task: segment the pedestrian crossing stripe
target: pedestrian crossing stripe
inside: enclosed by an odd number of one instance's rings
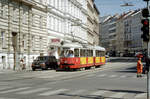
[[[100,91],[96,91],[96,92],[89,94],[92,95],[101,95],[109,91],[101,90]]]
[[[0,99],[17,99],[15,98],[10,98],[4,97],[0,97]]]
[[[107,75],[105,74],[101,74],[103,75],[98,75],[98,77],[103,77]]]
[[[69,95],[77,95],[82,93],[86,91],[87,90],[81,89],[79,90],[77,90],[72,92],[66,93]]]
[[[59,90],[49,91],[45,92],[38,95],[44,96],[48,96],[58,94],[65,91],[70,90],[68,89],[57,89]]]
[[[117,77],[117,75],[111,75],[108,77],[112,78]]]
[[[37,88],[39,89],[35,89],[26,91],[19,92],[16,94],[29,94],[39,92],[44,91],[52,88]]]
[[[12,88],[14,87],[8,87],[6,86],[2,87],[4,86],[0,87],[0,91]]]
[[[137,98],[142,98],[147,96],[147,94],[145,93],[140,93],[142,94],[138,94],[134,97]]]
[[[7,93],[14,92],[23,90],[31,88],[32,87],[24,87],[22,88],[12,89],[4,91],[1,91],[0,93],[4,93],[2,94]]]
[[[111,96],[109,97],[114,98],[123,98],[124,95],[128,93],[119,92],[119,93],[114,94]]]
[[[122,92],[116,92],[109,90],[103,90],[91,91],[84,89],[70,90],[72,89],[55,89],[55,90],[51,88],[36,88],[34,89],[30,87],[24,87],[20,88],[15,89],[17,88],[15,88],[7,90],[1,91],[0,90],[0,94],[7,94],[12,93],[20,95],[24,95],[33,94],[33,93],[38,95],[39,96],[46,96],[57,95],[61,95],[62,92],[62,95],[65,94],[76,96],[85,94],[90,96],[93,97],[101,96],[103,96],[101,97],[106,96],[110,98],[116,98],[120,99],[121,98],[125,98],[125,96],[130,94],[132,93]],[[146,97],[146,93],[142,93],[138,94],[135,93],[133,97],[131,98],[133,98],[136,99],[134,98],[142,99]],[[8,99],[6,98],[0,97],[0,99]]]

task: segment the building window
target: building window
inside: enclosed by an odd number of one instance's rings
[[[13,7],[13,21],[17,22],[17,11],[16,7]]]
[[[4,3],[1,3],[0,16],[3,18],[5,18],[5,7]]]
[[[26,24],[27,23],[27,19],[26,12],[27,11],[23,10],[23,24]]]
[[[35,37],[36,36],[32,35],[32,41],[31,39],[32,43],[32,50],[35,50]]]
[[[27,49],[27,43],[26,45],[27,40],[26,39],[26,35],[24,33],[23,37],[22,46],[24,49]]]
[[[40,28],[42,28],[43,22],[43,18],[44,17],[40,16],[39,25]]]
[[[1,45],[3,49],[5,46],[5,31],[1,31]]]
[[[39,39],[40,44],[39,42],[40,46],[40,52],[43,48],[43,41],[41,36]]]
[[[36,25],[35,24],[35,16],[36,15],[32,14],[32,26]]]

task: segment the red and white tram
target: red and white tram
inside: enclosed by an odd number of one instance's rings
[[[86,68],[91,67],[100,66],[106,63],[105,54],[105,48],[98,46],[83,47],[83,46],[77,43],[67,43],[62,46],[62,49],[60,59],[60,68],[63,69],[77,69],[84,70]]]

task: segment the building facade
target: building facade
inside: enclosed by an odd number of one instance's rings
[[[59,52],[60,48],[64,43],[69,42],[77,42],[81,44],[92,44],[98,45],[99,43],[99,25],[98,27],[99,19],[99,12],[96,7],[94,3],[94,0],[89,0],[91,2],[89,2],[92,8],[92,9],[90,13],[92,14],[89,15],[87,4],[88,6],[88,0],[4,0],[0,0],[0,9],[1,7],[0,14],[0,50],[0,69],[8,69],[6,68],[15,69],[20,69],[20,60],[23,59],[26,65],[26,68],[30,68],[31,64],[31,63],[37,56],[42,55],[50,55],[50,52],[54,49],[58,51]],[[88,16],[92,17],[92,23],[88,28]],[[88,33],[89,28],[91,28],[91,34]]]
[[[87,0],[87,9],[88,13],[87,22],[87,34],[89,43],[88,41],[88,43],[92,45],[99,45],[99,34],[100,36],[99,31],[99,22],[100,22],[99,18],[99,14],[100,14],[96,7],[95,3],[94,5],[94,0]]]
[[[46,53],[46,43],[45,43],[47,39],[46,25],[46,5],[40,3],[35,1],[34,2],[30,0],[0,0],[0,5],[1,9],[0,14],[0,27],[1,40],[0,53],[0,68],[3,69],[8,69],[6,68],[15,69],[19,69],[20,67],[20,59],[22,59],[25,61],[26,65],[26,66],[30,66],[30,61],[32,61],[32,59],[38,55]]]
[[[87,1],[85,0],[52,0],[48,0],[47,4],[48,4],[47,22],[48,36],[48,52],[50,52],[54,50],[60,52],[60,48],[63,43],[76,41],[77,42],[82,44],[84,43],[88,43],[87,32],[87,25],[86,27],[87,19],[87,5],[86,7]]]
[[[100,17],[100,45],[106,49],[107,52],[109,49],[109,35],[108,37],[109,33],[109,25],[108,25],[110,22],[110,18],[113,17],[109,15],[109,16]]]

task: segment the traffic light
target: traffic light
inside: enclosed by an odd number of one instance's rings
[[[148,8],[144,8],[142,11],[142,16],[145,17],[149,17],[149,12]]]
[[[142,19],[141,24],[142,22],[143,26],[141,29],[142,32],[143,30],[143,34],[141,35],[141,39],[142,37],[144,42],[148,42],[149,40],[149,19]]]

